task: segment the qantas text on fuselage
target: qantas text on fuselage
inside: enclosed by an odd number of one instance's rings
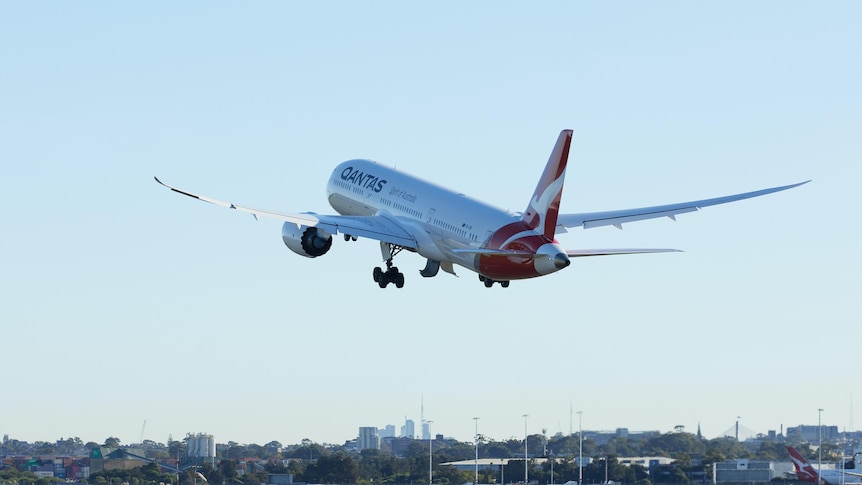
[[[282,220],[282,240],[290,250],[302,256],[314,258],[324,255],[331,249],[335,234],[342,234],[346,242],[362,237],[378,241],[385,268],[375,267],[372,273],[374,281],[383,289],[391,283],[400,288],[404,285],[404,275],[393,264],[394,257],[403,250],[417,253],[427,261],[419,273],[424,277],[435,277],[440,269],[454,275],[456,265],[475,272],[487,288],[499,282],[501,287],[508,287],[510,281],[549,275],[568,267],[573,258],[604,255],[671,252],[675,249],[564,249],[554,236],[574,227],[591,228],[610,225],[620,228],[625,223],[654,218],[667,217],[675,220],[675,215],[696,211],[701,208],[760,196],[797,187],[805,182],[714,198],[657,206],[589,213],[560,213],[560,204],[572,138],[572,130],[564,130],[560,134],[524,212],[518,213],[503,210],[435,184],[368,160],[359,159],[346,161],[336,167],[327,184],[327,200],[337,214],[289,213],[250,208],[182,190],[157,181],[176,192],[207,202],[259,216]]]

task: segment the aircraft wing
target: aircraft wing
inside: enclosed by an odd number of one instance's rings
[[[790,189],[810,182],[811,180],[800,183],[721,197],[680,203],[640,208],[600,212],[559,214],[556,233],[566,232],[565,228],[580,227],[587,229],[600,226],[613,225],[621,229],[624,223],[662,217],[668,217],[675,220],[675,215],[696,211],[704,207],[732,202],[765,195],[772,193]]]
[[[383,215],[363,216],[321,215],[311,213],[282,213],[247,207],[185,191],[166,184],[154,177],[158,183],[177,193],[219,206],[248,213],[256,218],[261,217],[270,218],[305,226],[317,227],[330,234],[342,233],[357,237],[364,237],[416,250],[417,244],[411,233],[394,219]]]

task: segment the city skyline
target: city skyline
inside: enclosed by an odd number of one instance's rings
[[[279,437],[272,437],[259,441],[238,441],[230,436],[220,441],[219,436],[207,431],[187,431],[180,434],[170,434],[175,441],[183,441],[190,436],[201,434],[213,436],[216,443],[222,444],[232,441],[241,444],[255,444],[262,445],[276,440],[285,445],[298,444],[305,439],[309,439],[314,443],[338,445],[360,438],[362,428],[372,427],[380,438],[389,437],[406,437],[420,441],[429,439],[417,433],[412,436],[403,435],[406,426],[390,423],[379,426],[369,424],[356,426],[360,431],[353,436],[346,435],[342,441],[323,441],[307,438],[293,442],[282,441]],[[587,438],[592,434],[614,434],[623,429],[629,434],[656,433],[662,434],[681,431],[692,434],[701,434],[705,440],[722,437],[734,437],[734,425],[719,434],[711,435],[702,432],[699,422],[693,429],[685,425],[678,425],[666,431],[655,428],[638,429],[622,426],[606,429],[592,429],[584,427],[582,431]],[[764,430],[752,430],[740,424],[740,441],[756,438],[758,434],[766,436],[771,432],[787,438],[787,429],[798,428],[802,434],[806,428],[817,430],[818,424],[797,423],[776,429]],[[106,438],[113,437],[119,439],[121,444],[125,446],[142,443],[140,440],[128,441],[118,434],[112,434],[100,439],[91,439],[75,434],[43,439],[30,439],[5,433],[0,430],[0,434],[11,439],[30,442],[41,441],[50,441],[67,438],[79,438],[84,442],[102,443]],[[839,433],[853,433],[858,431],[844,428],[824,421],[819,427]],[[474,442],[472,436],[465,438],[450,434],[444,431],[431,434],[434,439],[439,434],[445,438],[470,443]],[[552,432],[546,428],[542,428],[535,432],[529,431],[530,436],[544,435],[550,438],[559,434],[565,436],[570,435],[562,431]],[[502,441],[510,439],[523,440],[523,433],[519,436],[499,437],[481,433],[481,427],[479,435],[485,440]],[[168,439],[161,440],[146,434],[142,435],[143,439],[167,445]],[[393,427],[396,432],[391,436],[384,436],[379,433],[388,427]],[[833,439],[831,432],[823,439]],[[575,429],[571,435],[576,435],[579,430]],[[520,420],[523,426],[524,418],[520,416]],[[413,422],[407,417],[406,421]],[[471,422],[477,417],[472,417]]]
[[[570,431],[570,411],[582,411],[584,428],[673,430],[678,424],[714,437],[736,422],[759,433],[817,419],[850,427],[862,268],[859,184],[862,123],[861,3],[785,1],[699,3],[459,2],[363,4],[175,2],[121,3],[99,1],[49,4],[0,1],[0,154],[5,202],[0,279],[3,366],[0,432],[44,440],[70,435],[97,441],[114,434],[125,443],[138,440],[142,422],[159,441],[194,430],[240,441],[341,442],[364,425],[379,427],[407,416],[433,421],[430,431],[469,441],[479,416],[479,433],[495,438],[522,437],[526,413],[529,433]],[[656,220],[557,234],[565,248],[675,248],[684,252],[578,259],[559,273],[487,289],[466,269],[422,279],[425,260],[405,250],[396,263],[409,282],[395,293],[374,286],[371,271],[382,263],[379,243],[335,239],[329,253],[314,259],[293,254],[282,241],[281,224],[178,196],[156,183],[154,176],[196,193],[272,211],[332,213],[325,187],[333,168],[345,160],[369,158],[515,212],[526,209],[554,142],[563,129],[574,130],[560,208],[563,212],[593,212],[700,199],[813,180],[794,190]]]

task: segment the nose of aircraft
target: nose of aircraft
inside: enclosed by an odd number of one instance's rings
[[[571,262],[568,256],[564,253],[559,253],[554,256],[554,264],[557,269],[562,269],[570,265]]]

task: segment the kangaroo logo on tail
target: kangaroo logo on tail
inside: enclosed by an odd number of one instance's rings
[[[560,134],[541,177],[526,210],[520,219],[505,225],[491,234],[484,246],[491,254],[479,255],[476,265],[479,269],[480,274],[492,280],[498,278],[507,280],[532,277],[552,273],[568,266],[570,261],[565,251],[554,239],[559,212],[560,203],[572,135],[572,130],[564,130]]]
[[[795,448],[788,446],[787,449],[793,462],[797,477],[800,481],[816,483],[818,478],[818,474],[809,463]]]
[[[564,130],[560,134],[529,204],[523,215],[522,220],[528,227],[541,233],[548,239],[554,238],[566,169],[572,137],[572,130]]]

